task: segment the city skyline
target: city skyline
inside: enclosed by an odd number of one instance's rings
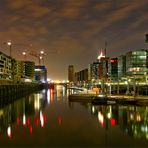
[[[21,60],[24,58],[22,54],[23,51],[34,51],[38,52],[43,49],[46,54],[44,63],[48,71],[48,77],[52,79],[67,79],[67,73],[68,65],[75,65],[77,71],[87,67],[88,64],[96,60],[100,50],[105,48],[105,42],[107,42],[107,56],[114,57],[124,54],[129,51],[148,47],[148,44],[145,43],[145,34],[148,33],[147,24],[148,26],[147,17],[147,7],[148,1],[146,0],[138,1],[140,0],[131,0],[130,2],[126,0],[114,1],[116,0],[53,0],[31,0],[27,1],[19,0],[11,1],[13,0],[0,0],[0,7],[1,24],[0,33],[0,50],[8,55],[9,55],[9,47],[2,43],[12,40],[12,56],[17,59]],[[36,61],[36,65],[39,62],[33,57],[29,55],[26,59]]]

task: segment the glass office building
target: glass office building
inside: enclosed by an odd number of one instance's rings
[[[127,76],[144,76],[148,74],[148,49],[139,49],[141,50],[131,51],[126,54],[126,72]]]

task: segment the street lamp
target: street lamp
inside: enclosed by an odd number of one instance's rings
[[[11,56],[12,52],[11,54],[12,50],[11,52],[12,44],[9,40],[9,42],[7,42],[7,44],[10,48],[10,58]]]
[[[44,53],[43,49],[42,51],[41,49],[40,54],[43,55]]]
[[[23,52],[22,53],[22,54],[25,58],[24,58],[26,62],[26,58],[27,53],[25,51]]]
[[[41,56],[39,56],[39,66],[41,64],[41,60],[43,60],[43,57]]]
[[[11,51],[12,53],[11,49],[12,43],[11,42],[7,42],[7,44],[10,48],[10,58],[12,54]]]
[[[40,56],[39,59],[43,61],[43,66],[44,64],[44,57],[43,57],[45,53],[42,49],[40,52]]]

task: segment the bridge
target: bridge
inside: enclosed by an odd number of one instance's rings
[[[68,87],[67,89],[73,90],[77,90],[84,91],[85,89],[86,88],[82,88],[73,86],[74,87]]]

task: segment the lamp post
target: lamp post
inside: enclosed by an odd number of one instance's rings
[[[41,57],[40,55],[40,60],[42,60],[43,61],[43,65],[44,65],[44,57],[43,57],[45,53],[44,52],[42,49],[40,52]]]
[[[12,56],[12,52],[11,54],[12,50],[11,52],[12,48],[12,44],[10,40],[9,42],[5,43],[9,46],[10,52],[10,57]]]

